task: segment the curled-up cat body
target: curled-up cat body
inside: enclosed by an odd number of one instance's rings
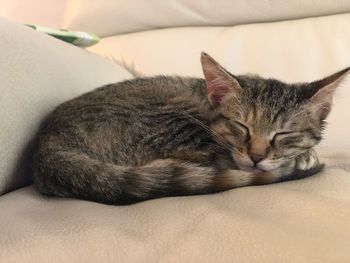
[[[201,57],[204,79],[163,76],[134,79],[101,87],[58,106],[45,122],[39,133],[39,139],[33,158],[34,182],[38,191],[46,195],[78,198],[111,204],[129,204],[145,200],[169,196],[208,194],[243,186],[266,184],[302,178],[316,173],[323,168],[312,148],[321,140],[326,118],[330,110],[333,92],[349,69],[343,70],[321,80],[309,83],[289,84],[273,79],[266,79],[253,75],[232,75],[207,54],[202,53]]]

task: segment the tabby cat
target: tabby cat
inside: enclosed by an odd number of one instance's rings
[[[80,198],[110,204],[128,204],[150,199],[168,196],[208,194],[243,186],[265,184],[301,178],[314,174],[324,168],[312,148],[320,141],[326,118],[330,110],[333,92],[349,69],[345,69],[321,80],[309,83],[289,84],[273,79],[265,79],[255,75],[232,75],[207,54],[202,53],[201,61],[205,79],[163,76],[138,78],[104,86],[58,106],[48,118],[40,130],[38,144],[33,157],[34,182],[38,191],[46,195]]]

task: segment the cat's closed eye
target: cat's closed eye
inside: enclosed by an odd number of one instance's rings
[[[230,123],[231,131],[235,134],[241,138],[243,138],[243,141],[247,142],[251,139],[250,134],[249,128],[240,122],[238,121],[231,121]]]
[[[286,132],[281,132],[275,133],[273,137],[270,141],[271,146],[275,146],[294,147],[299,147],[299,143],[302,143],[303,141],[304,135],[302,132],[288,131],[284,131]]]

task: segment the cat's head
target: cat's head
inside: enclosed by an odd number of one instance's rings
[[[233,76],[208,55],[202,52],[201,60],[207,88],[208,99],[214,108],[216,117],[211,125],[215,139],[225,147],[229,147],[233,158],[241,170],[261,170],[268,171],[278,168],[290,159],[306,151],[314,146],[320,141],[326,118],[330,111],[333,93],[350,68],[345,69],[321,80],[309,83],[288,84],[274,79],[265,79],[255,75],[249,75]]]

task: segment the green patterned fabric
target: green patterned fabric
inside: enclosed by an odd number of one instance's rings
[[[61,40],[77,46],[84,47],[92,46],[93,45],[99,42],[100,39],[94,34],[92,33],[76,31],[72,31],[63,29],[56,29],[35,25],[26,25],[38,31],[45,33]]]

